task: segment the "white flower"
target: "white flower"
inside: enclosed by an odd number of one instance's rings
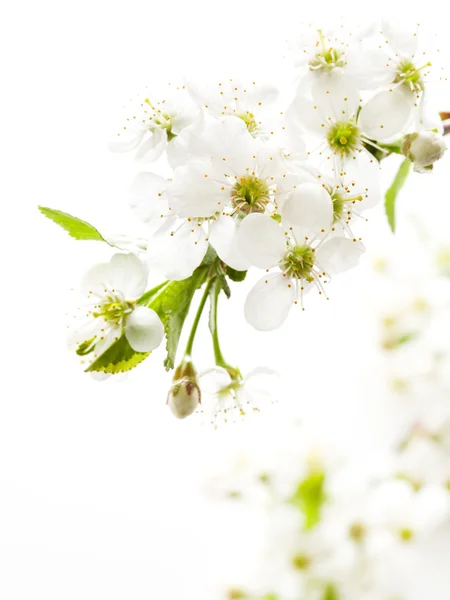
[[[272,148],[287,162],[300,161],[306,158],[305,145],[301,136],[292,134],[291,130],[288,126],[283,112],[278,109],[275,103],[279,93],[275,86],[267,84],[260,84],[253,81],[247,83],[230,79],[216,84],[206,84],[192,81],[187,87],[207,116],[211,116],[216,119],[226,116],[236,116],[244,122],[250,135]]]
[[[193,123],[198,116],[198,113],[184,86],[174,86],[168,83],[164,98],[155,99],[147,90],[138,100],[133,102],[126,110],[126,116],[123,127],[117,134],[116,139],[109,144],[110,149],[117,152],[124,152],[136,150],[136,158],[149,162],[157,160],[167,148],[170,157],[171,146],[177,146],[176,137],[186,128]]]
[[[419,34],[419,25],[414,25],[389,19],[382,19],[382,31],[361,41],[360,46],[360,70],[365,73],[366,79],[376,83],[377,87],[383,87],[401,92],[409,99],[411,107],[421,101],[429,79],[433,69],[440,71],[435,63],[440,50],[434,49],[434,41]]]
[[[283,209],[285,222],[293,224],[286,231],[275,221],[267,215],[253,214],[242,222],[239,232],[239,241],[241,252],[256,266],[268,270],[277,266],[276,272],[268,273],[252,288],[245,302],[244,310],[247,321],[258,330],[266,331],[278,328],[285,320],[293,304],[297,304],[299,299],[303,309],[303,296],[313,288],[317,288],[320,294],[325,294],[323,285],[332,275],[346,270],[356,265],[363,250],[361,243],[340,236],[325,238],[324,234],[332,219],[333,209],[331,198],[324,188],[316,184],[305,184],[297,189],[286,202]]]
[[[283,173],[283,168],[269,149],[263,147],[250,136],[243,121],[234,117],[228,117],[206,124],[196,144],[197,155],[175,170],[172,180],[167,184],[155,175],[143,174],[139,184],[139,193],[135,193],[135,206],[148,223],[163,215],[162,223],[154,234],[148,248],[149,263],[172,279],[181,279],[189,276],[194,268],[200,264],[210,242],[225,263],[237,270],[246,270],[250,263],[240,254],[237,244],[237,232],[242,221],[251,213],[275,212],[277,208],[276,181]],[[184,261],[176,260],[181,254]]]
[[[80,289],[81,298],[86,302],[79,309],[79,317],[82,321],[81,326],[77,320],[77,324],[70,336],[69,342],[79,355],[94,360],[124,333],[130,345],[136,352],[149,352],[159,346],[163,338],[164,330],[160,319],[153,309],[137,305],[136,301],[146,290],[148,272],[144,263],[136,255],[131,254],[115,254],[109,263],[96,265],[86,274]]]
[[[416,536],[427,534],[444,522],[449,517],[450,499],[447,492],[442,486],[429,484],[416,491],[409,482],[398,480],[392,480],[381,484],[372,494],[368,511],[369,517],[373,525],[387,528],[400,542],[411,542]]]
[[[364,50],[358,41],[367,37],[371,31],[364,29],[351,31],[348,27],[342,25],[331,28],[318,27],[310,24],[303,27],[300,33],[295,39],[288,42],[294,61],[294,66],[300,69],[299,91],[306,88],[319,79],[328,80],[335,77],[345,76],[346,80],[357,89],[374,89],[378,84],[366,77],[362,77],[360,65],[371,58],[363,56]]]
[[[311,89],[311,99],[298,95],[289,111],[290,118],[304,131],[308,131],[314,140],[314,147],[321,157],[332,161],[331,166],[338,172],[342,171],[349,160],[357,160],[359,153],[366,163],[376,161],[366,148],[366,145],[379,149],[377,144],[401,134],[410,117],[410,105],[403,95],[384,90],[378,92],[361,105],[361,99],[356,89],[349,85],[344,76],[337,76],[332,78],[322,79],[314,83]]]
[[[259,412],[261,406],[276,402],[278,390],[278,378],[277,373],[270,369],[261,367],[253,370],[245,378],[238,377],[233,379],[227,370],[221,367],[216,367],[206,371],[199,376],[199,381],[202,397],[202,411],[210,423],[217,424],[221,421],[225,423],[229,421],[235,421],[251,413]]]
[[[424,131],[407,135],[403,139],[401,148],[403,153],[414,165],[414,170],[421,173],[428,172],[433,168],[433,164],[442,158],[446,149],[446,143],[444,137],[440,134],[433,131]]]
[[[172,280],[181,280],[190,276],[194,270],[201,262],[208,248],[208,241],[202,220],[187,218],[181,218],[174,214],[169,205],[167,190],[171,182],[155,173],[143,172],[137,175],[133,184],[130,204],[137,217],[148,226],[149,238],[146,257],[150,268],[160,273],[165,277]],[[183,260],[178,259],[183,255]]]
[[[244,82],[228,79],[214,84],[195,81],[188,82],[187,88],[200,107],[208,114],[217,119],[226,116],[235,116],[241,119],[245,124],[249,133],[254,137],[266,137],[270,135],[269,129],[264,125],[265,119],[269,118],[273,111],[275,102],[278,96],[278,91],[275,86],[268,84],[259,84],[255,82]]]

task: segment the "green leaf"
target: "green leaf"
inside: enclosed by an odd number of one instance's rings
[[[411,163],[407,158],[401,164],[392,184],[385,194],[385,209],[387,218],[392,231],[395,232],[395,205],[398,194],[404,185],[410,171]]]
[[[303,513],[305,519],[304,530],[309,530],[319,523],[321,515],[321,510],[326,498],[324,489],[325,475],[321,470],[312,470],[304,480],[300,482],[295,492],[290,501],[295,506]]]
[[[242,282],[245,278],[247,274],[247,271],[240,271],[230,268],[232,267],[226,266],[225,270],[226,274],[232,281],[237,282]]]
[[[112,374],[129,371],[139,364],[151,354],[149,353],[137,352],[132,348],[124,334],[115,342],[88,367],[85,372],[102,372]]]
[[[156,311],[163,323],[165,329],[167,356],[164,362],[165,370],[169,370],[173,368],[180,336],[184,322],[188,314],[191,302],[196,290],[204,283],[209,268],[207,265],[198,267],[194,272],[192,276],[184,280],[170,282],[146,305]]]
[[[46,207],[38,206],[39,211],[45,216],[61,227],[72,237],[77,240],[85,240],[102,241],[108,243],[95,227],[84,221],[67,213]]]

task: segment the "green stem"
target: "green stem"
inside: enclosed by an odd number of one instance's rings
[[[187,343],[184,355],[186,357],[190,357],[192,353],[193,345],[195,338],[199,322],[207,300],[212,284],[214,280],[212,279],[207,283],[202,297],[196,314],[194,320]]]
[[[235,380],[241,379],[240,370],[228,364],[224,357],[220,346],[217,321],[218,309],[218,301],[221,290],[221,283],[218,278],[214,282],[210,302],[210,324],[209,324],[212,337],[214,354],[216,365],[221,367],[227,370],[231,377]]]

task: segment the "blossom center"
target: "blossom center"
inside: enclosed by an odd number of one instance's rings
[[[351,215],[351,210],[345,205],[349,203],[355,204],[358,201],[362,201],[363,199],[362,195],[355,196],[351,196],[335,190],[329,190],[333,205],[333,224],[339,221],[344,220],[348,220]]]
[[[330,147],[334,152],[342,157],[347,157],[353,154],[360,142],[360,131],[357,125],[351,120],[347,121],[338,121],[331,125],[327,133],[327,140]]]
[[[172,131],[172,121],[173,117],[174,116],[162,111],[154,106],[151,102],[149,98],[145,98],[145,102],[154,112],[150,119],[154,127],[160,129],[165,129],[167,134],[168,141],[171,141],[176,135]]]
[[[314,281],[313,272],[315,257],[314,249],[305,244],[306,245],[298,245],[291,249],[282,260],[280,264],[280,267],[283,272],[290,277],[298,279],[304,279],[310,283]]]
[[[342,50],[327,46],[326,39],[323,35],[321,30],[319,30],[319,41],[316,45],[321,49],[315,54],[314,54],[309,62],[309,69],[315,71],[322,70],[328,72],[330,72],[336,68],[343,68],[346,64],[346,60],[344,52]]]
[[[106,295],[98,305],[97,304],[92,314],[96,318],[102,317],[108,324],[119,326],[122,322],[126,315],[130,314],[133,311],[135,303],[133,302],[127,301],[117,293],[111,292]]]
[[[237,209],[242,216],[255,212],[264,212],[265,208],[269,201],[269,189],[267,183],[263,180],[253,175],[238,178],[232,189],[232,201],[233,207]]]
[[[301,553],[297,554],[292,557],[292,563],[293,567],[297,570],[307,570],[311,563],[311,560],[309,556],[305,554]]]
[[[409,90],[417,93],[423,91],[424,87],[423,74],[424,70],[431,66],[431,63],[429,62],[418,68],[410,59],[403,59],[398,64],[396,68],[396,74],[393,83],[402,84]]]
[[[254,114],[248,111],[246,111],[246,112],[238,114],[237,113],[237,117],[241,119],[245,124],[249,133],[253,135],[255,135],[259,129],[259,125],[256,121]]]

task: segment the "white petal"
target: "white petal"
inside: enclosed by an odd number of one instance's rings
[[[127,128],[125,129],[108,145],[110,150],[116,152],[125,152],[133,150],[140,145],[148,129],[144,124],[127,124]]]
[[[261,84],[255,83],[257,84],[243,85],[245,86],[240,85],[239,87],[246,90],[244,93],[240,90],[240,95],[243,99],[243,103],[248,106],[250,112],[254,112],[262,107],[266,107],[274,103],[280,93],[277,88],[270,84]]]
[[[139,219],[145,223],[151,224],[158,220],[161,216],[168,214],[168,205],[165,194],[168,184],[167,180],[154,173],[142,172],[136,176],[132,187],[131,194],[130,205]]]
[[[216,172],[222,176],[225,174],[239,176],[247,175],[247,169],[251,169],[253,162],[253,157],[257,152],[257,144],[251,135],[249,134],[246,126],[242,119],[233,116],[229,116],[209,123],[203,128],[202,136],[209,155],[212,157],[212,161]]]
[[[164,129],[155,129],[150,137],[143,142],[139,147],[136,153],[136,159],[146,162],[152,162],[157,160],[163,153],[167,143],[167,131]]]
[[[244,218],[239,228],[238,235],[238,239],[239,249],[241,253],[250,263],[259,268],[269,268],[277,264],[283,257],[286,251],[286,240],[284,232],[281,226],[269,216],[257,213],[253,213]]]
[[[321,245],[316,252],[316,260],[318,265],[330,275],[337,274],[353,268],[358,264],[360,257],[364,250],[363,244],[359,242],[354,242],[348,238],[340,237],[334,237]]]
[[[292,103],[288,108],[286,112],[286,127],[294,130],[299,128],[304,131],[307,131],[319,137],[323,137],[324,125],[326,124],[327,120],[319,106],[312,100],[300,94],[298,94]]]
[[[214,367],[200,374],[198,379],[201,391],[207,394],[215,394],[228,386],[231,382],[231,377],[227,371],[220,367]]]
[[[417,27],[405,27],[406,23],[393,22],[392,17],[388,19],[384,17],[382,22],[383,28],[383,33],[387,39],[393,51],[397,54],[401,56],[413,57],[417,49],[418,36],[417,33]]]
[[[316,80],[311,91],[315,104],[326,118],[336,121],[351,117],[355,114],[359,101],[359,94],[351,79],[341,72],[333,72],[329,77],[322,77]]]
[[[214,215],[225,203],[229,197],[229,193],[226,188],[222,189],[221,183],[216,181],[213,176],[211,164],[208,160],[191,160],[187,164],[176,169],[174,173],[173,180],[168,189],[170,206],[175,214],[181,217],[209,217]]]
[[[138,352],[150,352],[159,346],[164,336],[164,327],[157,313],[151,309],[143,306],[139,306],[126,318],[125,333],[126,337],[131,347]]]
[[[103,263],[92,266],[84,276],[80,284],[79,293],[85,301],[89,300],[93,300],[91,296],[93,294],[100,296],[104,295],[105,291],[109,286],[109,263]]]
[[[189,277],[202,260],[208,248],[208,244],[204,230],[195,223],[173,217],[165,220],[163,226],[153,235],[147,251],[147,259],[150,266],[162,274],[166,278],[174,280],[181,280]]]
[[[250,266],[250,262],[243,257],[238,247],[238,228],[236,220],[229,216],[221,216],[211,225],[210,234],[210,243],[215,249],[220,259],[232,268],[241,271],[247,270]]]
[[[362,133],[372,139],[382,141],[402,133],[411,116],[412,103],[401,89],[397,88],[391,92],[389,91],[381,91],[374,95],[362,108],[359,117],[358,123]]]
[[[111,259],[109,266],[108,282],[111,287],[123,293],[126,299],[131,299],[138,298],[145,291],[148,279],[148,269],[146,264],[142,261],[132,252],[127,254],[115,254]]]
[[[320,184],[310,183],[305,183],[296,187],[289,195],[284,205],[282,214],[283,222],[297,226],[296,229],[302,229],[306,235],[314,235],[318,233],[323,229],[327,229],[331,226],[333,217],[333,205],[331,197],[327,191]]]
[[[279,272],[266,275],[260,280],[254,286],[247,297],[244,307],[244,313],[247,320],[255,329],[262,331],[269,331],[278,328],[284,322],[295,299],[295,292],[291,280]]]
[[[364,152],[356,152],[352,161],[347,161],[345,168],[345,175],[344,182],[349,191],[353,195],[360,195],[364,198],[360,203],[358,202],[355,207],[358,212],[374,207],[381,199],[380,174],[380,167],[379,162],[368,153]]]

